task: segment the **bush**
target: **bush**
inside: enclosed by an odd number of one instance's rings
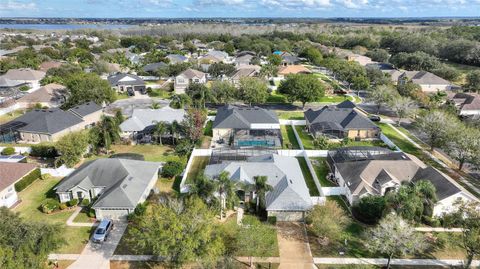
[[[426,216],[422,216],[422,222],[432,227],[440,227],[441,225],[441,224],[440,220],[432,217]]]
[[[7,147],[3,149],[1,153],[3,155],[13,155],[15,153],[15,149],[12,147]]]
[[[81,203],[82,206],[89,206],[90,202],[90,200],[88,199],[83,199]]]
[[[66,203],[60,203],[59,208],[61,210],[63,210],[67,208],[67,207]]]
[[[163,177],[172,178],[182,173],[183,169],[183,163],[179,161],[171,160],[172,161],[167,161],[167,163],[163,166],[162,171],[162,175]]]
[[[41,207],[42,212],[48,214],[53,212],[54,211],[59,209],[60,208],[60,204],[56,199],[48,198],[42,202]]]
[[[36,157],[50,158],[54,158],[58,156],[58,152],[57,151],[53,145],[45,144],[39,144],[37,145],[32,145],[30,155]]]
[[[146,203],[141,203],[137,205],[134,211],[134,214],[137,216],[143,216],[145,213],[147,208],[145,204]]]
[[[91,208],[90,208],[87,213],[87,216],[91,218],[95,218],[95,210]]]
[[[277,221],[277,217],[275,216],[268,216],[267,221],[269,224],[275,225]]]
[[[375,224],[384,216],[386,209],[386,201],[384,197],[371,195],[372,196],[366,196],[360,199],[353,207],[353,212],[355,216],[361,221],[365,223],[371,224]]]
[[[19,192],[23,190],[36,180],[36,179],[41,178],[41,172],[39,168],[37,168],[24,177],[14,185],[16,191]]]
[[[66,201],[68,202],[66,203],[68,207],[76,206],[78,203],[78,199],[71,199],[70,201]]]

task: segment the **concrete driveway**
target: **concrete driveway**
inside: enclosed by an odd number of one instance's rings
[[[154,103],[159,103],[161,107],[168,105],[170,101],[168,100],[156,98],[151,98],[147,96],[147,98],[131,98],[119,100],[109,105],[105,108],[105,112],[110,114],[114,114],[120,108],[123,114],[129,117],[132,115],[133,109],[138,108],[149,108]]]
[[[307,236],[306,236],[304,224],[296,222],[277,222],[277,236],[279,248],[280,260],[279,269],[295,268],[308,269],[314,268],[313,260],[310,249]]]
[[[110,269],[110,260],[127,227],[127,223],[116,221],[118,222],[114,222],[114,226],[106,242],[104,242],[101,244],[94,243],[90,240],[76,261],[67,268],[71,269],[85,269],[89,268],[102,269]]]

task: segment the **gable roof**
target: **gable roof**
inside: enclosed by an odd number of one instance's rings
[[[219,164],[208,165],[205,170],[205,175],[212,178],[216,177],[223,171],[229,172],[230,178],[233,181],[249,185],[255,184],[255,176],[266,176],[268,184],[274,189],[266,194],[266,209],[277,211],[304,211],[310,209],[312,205],[311,199],[299,164],[297,159],[293,157],[281,156],[274,154],[268,154],[249,158],[244,162],[229,162],[225,161]]]
[[[69,111],[76,115],[77,115],[82,118],[86,116],[96,112],[102,110],[102,107],[98,105],[94,102],[87,102],[82,104],[81,104],[69,109]]]
[[[46,72],[50,69],[55,68],[61,67],[64,63],[59,61],[47,61],[40,64],[40,70]]]
[[[5,77],[6,76],[0,76],[0,87],[8,88],[21,86],[22,85],[26,83],[17,80],[13,80]]]
[[[275,112],[273,111],[257,107],[240,107],[231,105],[227,105],[222,107],[218,108],[214,123],[213,124],[213,128],[238,129],[249,129],[252,124],[279,124],[279,120]]]
[[[283,75],[293,74],[304,73],[312,73],[310,70],[302,65],[288,65],[279,68],[278,74]]]
[[[35,169],[37,168],[35,164],[31,163],[14,163],[0,162],[0,191],[2,191],[11,185],[15,183]]]
[[[33,92],[29,93],[26,95],[20,98],[17,102],[38,103],[56,101],[54,100],[60,99],[67,94],[66,87],[62,85],[53,83],[44,86]]]
[[[188,79],[192,79],[196,78],[200,79],[206,76],[206,73],[193,69],[189,68],[178,75],[178,76],[182,76]]]
[[[163,62],[159,62],[155,63],[151,63],[144,66],[143,69],[145,72],[149,72],[156,71],[156,70],[168,67],[168,64],[167,64]]]
[[[169,59],[171,64],[175,64],[185,62],[189,59],[188,58],[182,55],[176,54],[170,54],[165,57]]]
[[[17,130],[23,132],[54,134],[61,131],[80,123],[83,121],[82,118],[67,111],[62,110],[57,108],[53,108],[49,109],[37,109],[30,111],[16,119],[11,122],[23,123],[25,125]]]
[[[43,79],[45,77],[46,73],[42,71],[35,70],[28,68],[21,68],[19,69],[11,69],[6,72],[3,76],[5,78],[12,80],[21,80],[19,81],[25,80],[29,80],[34,81]]]
[[[249,77],[254,76],[258,73],[260,69],[259,66],[253,65],[246,65],[245,66],[241,66],[241,67],[236,69],[230,76],[232,79],[236,79],[237,80],[243,77]]]
[[[413,83],[421,85],[450,85],[452,84],[448,81],[432,73],[425,71],[408,71],[404,72],[404,74],[407,78],[413,82]]]
[[[55,188],[56,192],[67,192],[76,186],[82,186],[88,189],[94,187],[100,187],[105,188],[92,207],[95,208],[115,207],[126,208],[133,208],[138,204],[150,183],[155,177],[162,163],[112,158],[104,158],[85,163],[76,170],[70,175],[64,178]]]
[[[109,75],[107,79],[111,86],[126,85],[145,85],[145,83],[139,76],[131,74],[123,73],[118,73],[113,75]]]
[[[120,124],[120,127],[123,132],[128,132],[141,131],[157,122],[164,122],[171,123],[175,121],[179,123],[182,121],[186,113],[184,109],[174,109],[166,106],[160,109],[134,109],[131,117]]]
[[[459,105],[461,110],[463,111],[467,111],[474,110],[472,111],[480,110],[480,94],[476,93],[456,93],[452,98],[455,102],[455,103]]]

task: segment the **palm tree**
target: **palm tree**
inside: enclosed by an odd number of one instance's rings
[[[169,128],[170,126],[170,130],[172,137],[172,141],[174,145],[176,143],[176,139],[175,141],[178,132],[180,128],[180,124],[176,121],[174,121],[170,124]]]
[[[111,143],[114,142],[118,141],[120,137],[119,132],[120,134],[120,128],[118,122],[114,117],[102,116],[102,117],[100,121],[97,125],[99,132],[98,136],[99,135],[102,141],[104,148],[108,151],[110,148]]]
[[[255,182],[254,189],[255,187],[256,197],[256,210],[258,214],[259,210],[259,209],[261,201],[262,201],[262,206],[266,206],[264,204],[265,196],[267,192],[273,190],[273,188],[271,185],[267,184],[267,177],[265,176],[255,176],[254,178]]]
[[[202,173],[202,174],[201,174],[195,178],[195,183],[189,186],[189,194],[191,195],[195,195],[204,201],[205,203],[210,204],[212,197],[214,197],[215,189],[216,189],[215,182],[207,177]]]
[[[226,209],[227,200],[232,200],[235,196],[234,197],[235,190],[235,186],[234,181],[230,180],[229,173],[225,171],[223,171],[219,176],[217,179],[216,184],[217,190],[219,194],[220,200],[220,218],[222,221],[223,217],[223,211],[225,207]]]
[[[164,122],[157,122],[155,125],[153,133],[158,138],[160,146],[161,145],[163,145],[162,142],[162,137],[165,133],[167,129],[167,128]]]

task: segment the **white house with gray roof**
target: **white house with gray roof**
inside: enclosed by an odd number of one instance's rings
[[[267,176],[267,183],[274,189],[266,193],[265,205],[269,216],[276,216],[278,221],[302,221],[306,211],[310,209],[313,205],[298,160],[294,157],[282,156],[275,154],[268,154],[266,155],[251,157],[244,161],[234,161],[236,162],[225,161],[219,164],[208,165],[205,169],[205,176],[212,178],[216,178],[224,171],[228,172],[231,180],[235,182],[243,200],[247,202],[256,198],[256,193],[248,187],[255,184],[255,177],[260,176]]]
[[[218,144],[228,144],[237,147],[281,147],[281,141],[280,122],[275,112],[257,107],[244,107],[229,105],[218,108],[216,116],[212,126],[213,132],[213,141]]]
[[[110,84],[112,88],[119,92],[123,92],[122,93],[126,92],[130,94],[134,94],[135,91],[138,91],[145,95],[146,91],[146,85],[143,79],[136,75],[124,73],[118,73],[116,74],[110,75],[107,79]]]
[[[154,187],[157,180],[159,172],[162,166],[162,163],[124,159],[106,158],[104,159],[99,159],[85,163],[71,174],[63,179],[54,189],[59,199],[62,203],[75,199],[89,199],[89,201],[94,201],[92,207],[95,211],[96,217],[98,219],[108,218],[117,219],[125,218],[128,214],[132,213],[137,205],[144,202]]]

